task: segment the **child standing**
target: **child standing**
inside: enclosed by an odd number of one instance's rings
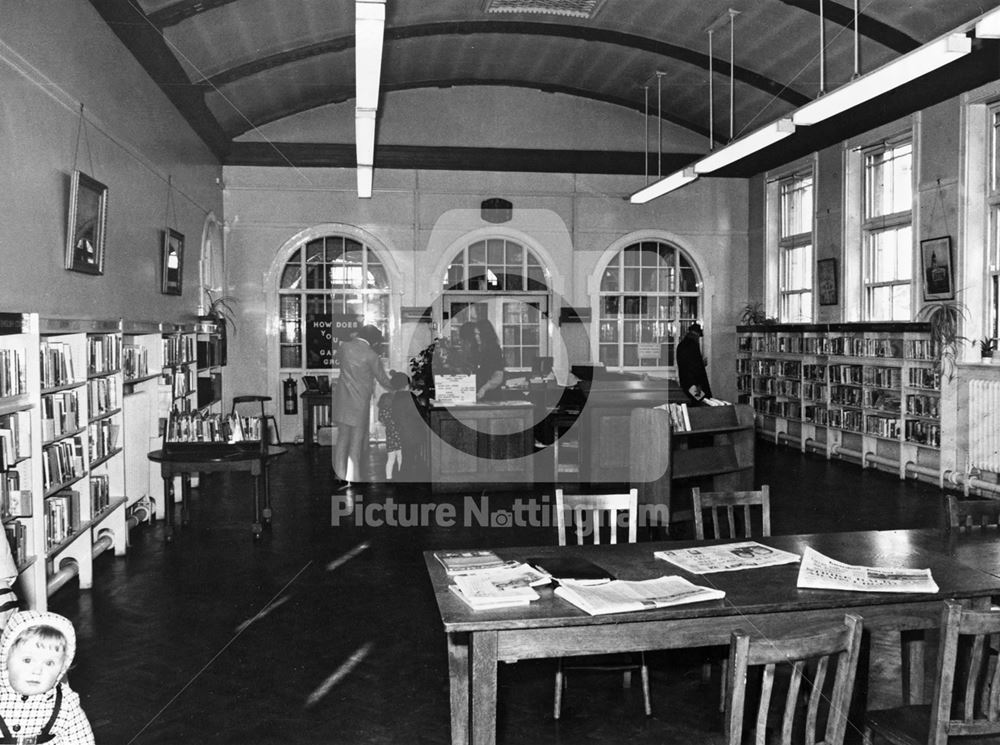
[[[0,743],[56,743],[60,745],[94,745],[95,739],[89,722],[81,707],[79,695],[70,689],[64,678],[75,654],[76,638],[72,623],[64,617],[54,613],[35,611],[22,611],[14,613],[0,637]]]
[[[398,396],[409,396],[409,377],[402,372],[394,371],[389,376],[390,387],[388,391],[380,396],[378,404],[378,420],[385,425],[387,458],[385,474],[387,480],[392,480],[396,468],[402,469],[402,439],[398,422],[393,410],[393,403]]]

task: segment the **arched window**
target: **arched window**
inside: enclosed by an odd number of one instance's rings
[[[281,370],[328,370],[335,367],[334,352],[338,340],[346,337],[348,332],[363,323],[375,325],[388,336],[390,305],[389,283],[386,269],[372,249],[354,238],[340,235],[327,235],[311,239],[294,251],[282,270],[279,286],[279,357]]]
[[[550,302],[547,278],[543,265],[531,249],[511,239],[498,237],[475,241],[458,253],[445,272],[443,282],[442,322],[453,340],[457,342],[458,328],[466,321],[488,318],[497,331],[508,370],[529,370],[535,365],[537,357],[549,355],[548,320]]]
[[[627,246],[616,254],[604,269],[601,279],[598,304],[598,333],[599,361],[609,368],[662,367],[674,365],[674,348],[689,324],[702,316],[702,285],[697,271],[688,257],[674,245],[659,240],[644,240]]]

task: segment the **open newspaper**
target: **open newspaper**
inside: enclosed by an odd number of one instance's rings
[[[937,593],[939,589],[932,577],[929,569],[915,569],[899,567],[871,567],[850,565],[831,559],[808,547],[803,555],[798,573],[797,588],[834,589],[867,592],[915,593]]]
[[[637,611],[703,601],[721,599],[726,595],[724,591],[696,585],[679,576],[663,576],[655,579],[639,581],[616,580],[598,585],[583,583],[568,579],[560,580],[560,586],[555,589],[555,594],[592,615],[596,615]]]
[[[448,586],[454,594],[474,609],[489,609],[523,605],[540,598],[534,586],[550,582],[552,578],[523,563],[511,568],[498,568],[459,575],[454,577],[454,584]]]
[[[703,574],[795,563],[801,558],[796,554],[767,546],[753,541],[714,545],[704,545],[688,548],[657,551],[653,553],[655,558],[667,561],[691,573]]]

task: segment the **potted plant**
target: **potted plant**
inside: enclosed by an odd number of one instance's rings
[[[205,295],[208,300],[208,304],[200,315],[198,319],[213,323],[219,336],[220,352],[220,364],[224,366],[227,362],[227,327],[231,325],[235,334],[236,329],[235,312],[232,305],[238,301],[234,297],[218,294],[211,290],[205,290]]]
[[[954,367],[958,352],[959,343],[967,339],[959,334],[960,323],[966,316],[966,309],[961,303],[946,301],[926,305],[918,312],[917,319],[929,323],[933,353],[938,363],[939,371],[947,376],[948,381],[952,380]]]
[[[740,325],[758,325],[773,324],[777,323],[777,319],[767,316],[763,302],[748,302],[741,311],[740,320]]]
[[[972,341],[972,345],[974,346],[978,345],[980,349],[981,361],[986,364],[991,364],[992,362],[993,355],[997,345],[997,340],[989,337],[984,337]]]

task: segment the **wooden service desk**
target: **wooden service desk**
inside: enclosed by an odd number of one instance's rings
[[[166,517],[166,541],[173,539],[175,503],[173,483],[175,475],[180,475],[182,480],[181,499],[181,524],[187,524],[187,505],[190,489],[190,473],[247,471],[253,480],[253,536],[256,541],[261,537],[264,524],[269,524],[272,517],[267,469],[269,461],[287,452],[285,448],[269,445],[265,453],[258,449],[252,449],[221,452],[207,448],[203,450],[192,449],[176,452],[160,449],[148,453],[149,460],[159,463],[163,480]],[[263,493],[263,507],[260,501]]]
[[[876,633],[890,631],[917,632],[938,626],[942,599],[953,598],[973,607],[988,607],[991,595],[1000,594],[1000,578],[967,566],[937,550],[927,548],[921,531],[900,530],[781,536],[758,539],[760,543],[800,554],[809,546],[834,559],[852,564],[929,568],[941,591],[935,594],[905,594],[796,589],[797,564],[694,576],[652,556],[655,550],[699,545],[688,541],[656,542],[597,546],[539,547],[495,549],[501,558],[522,559],[558,554],[580,554],[622,579],[637,580],[673,574],[726,591],[725,599],[630,613],[591,616],[555,596],[550,587],[538,588],[542,597],[526,606],[486,611],[473,611],[447,589],[449,580],[432,551],[424,555],[446,636],[449,663],[452,743],[481,745],[496,742],[497,662],[610,652],[638,651],[728,644],[732,631],[739,628],[771,633],[799,632],[813,624],[841,621],[847,612],[861,614],[866,631]],[[920,633],[903,633],[903,700],[923,701],[923,643]]]
[[[429,411],[428,432],[429,482],[435,490],[461,489],[466,484],[514,484],[531,483],[534,478],[534,439],[533,430],[535,410],[531,403],[511,401],[491,403],[432,405]]]

